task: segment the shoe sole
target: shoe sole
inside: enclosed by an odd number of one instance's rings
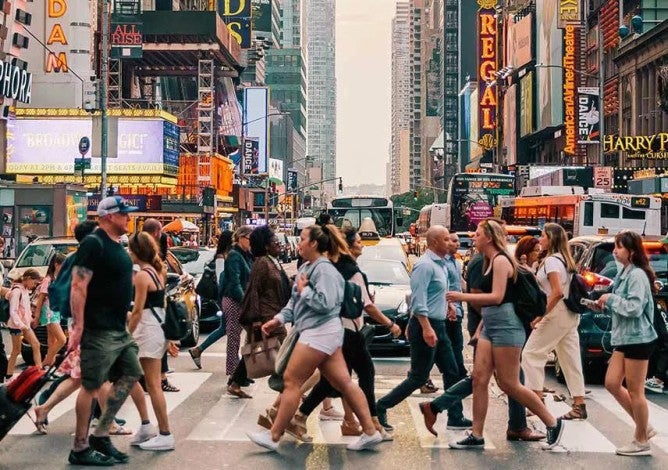
[[[256,441],[256,440],[252,438],[250,434],[247,434],[248,438],[255,444],[271,451],[277,452],[278,450],[278,446],[274,447],[271,446],[263,442]]]
[[[173,446],[166,446],[149,448],[145,448],[140,446],[140,447],[142,450],[151,451],[170,451],[175,449],[175,447]]]
[[[373,449],[379,444],[382,442],[382,439],[378,441],[370,441],[366,442],[359,448],[347,447],[348,450],[359,451],[369,450]]]
[[[469,445],[449,444],[448,444],[450,448],[460,450],[484,450],[484,444],[473,446]]]
[[[453,426],[447,425],[446,428],[447,430],[460,431],[464,431],[469,430],[472,428],[472,424],[471,426]]]
[[[132,446],[133,446],[137,447],[153,438],[157,436],[157,432],[155,435],[150,436],[143,440],[139,441],[133,441],[129,444]]]
[[[646,391],[658,394],[663,394],[667,392],[663,390],[661,390],[655,389],[645,386],[645,389]]]
[[[632,456],[630,457],[639,456],[650,456],[652,455],[651,450],[642,450],[644,451],[634,452],[623,452],[615,451],[616,455],[625,456]]]

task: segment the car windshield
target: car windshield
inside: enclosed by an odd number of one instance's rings
[[[28,246],[21,254],[14,267],[20,268],[31,267],[47,267],[51,257],[56,252],[62,253],[66,255],[76,250],[77,245],[74,241],[73,243],[51,244],[33,244]]]
[[[401,246],[397,245],[392,246],[390,245],[376,245],[372,246],[368,246],[364,248],[361,257],[371,259],[384,259],[398,261],[405,264],[406,262],[406,255]]]
[[[388,260],[358,259],[360,268],[365,274],[370,284],[393,285],[410,285],[410,279],[405,267],[402,263]]]
[[[214,250],[179,249],[172,249],[171,251],[177,259],[181,262],[183,270],[191,275],[195,276],[204,272],[204,268],[207,263],[212,260],[215,253]]]
[[[592,260],[592,271],[602,276],[612,279],[617,275],[620,266],[613,256],[614,244],[610,243],[604,243],[595,248]],[[663,248],[657,249],[652,248],[648,253],[650,264],[656,275],[658,280],[668,285],[668,254]]]

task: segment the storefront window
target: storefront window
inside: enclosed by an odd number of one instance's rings
[[[49,206],[37,206],[29,207],[24,206],[19,208],[18,224],[19,230],[19,253],[30,242],[39,237],[51,237],[52,217],[51,213],[53,209]]]
[[[1,235],[4,242],[2,249],[0,253],[0,258],[16,258],[16,242],[14,236],[14,216],[13,218],[14,211],[13,207],[2,207],[0,210],[2,213],[2,233]]]

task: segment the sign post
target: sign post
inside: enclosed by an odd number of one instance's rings
[[[81,158],[75,158],[74,165],[74,170],[75,172],[80,170],[81,172],[82,183],[84,183],[85,169],[91,169],[91,158],[85,158],[85,155],[89,152],[91,143],[88,137],[85,136],[80,139],[78,146]]]

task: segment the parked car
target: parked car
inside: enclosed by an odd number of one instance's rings
[[[201,279],[206,264],[210,262],[215,255],[215,249],[202,247],[197,248],[175,247],[169,250],[181,263],[184,271],[192,276],[195,288]],[[207,331],[211,331],[219,326],[221,312],[220,299],[215,298],[209,299],[198,296],[199,311],[200,313],[199,320],[200,330]]]
[[[618,271],[618,265],[613,255],[614,237],[607,235],[593,235],[573,238],[568,244],[577,264],[578,272],[582,275],[590,290],[590,298],[595,299],[611,289],[613,280]],[[586,382],[600,382],[604,378],[607,367],[607,362],[612,353],[612,347],[610,343],[611,316],[604,312],[587,311],[580,315],[580,323],[578,327],[583,368]],[[658,236],[643,236],[643,244],[651,265],[656,274],[658,291],[655,297],[658,307],[667,310],[668,294],[668,252]],[[558,379],[563,381],[563,375],[556,356],[555,357],[555,373]]]
[[[373,339],[369,346],[370,350],[374,353],[383,352],[397,352],[408,355],[409,349],[409,344],[403,333],[407,325],[410,315],[407,300],[410,294],[410,277],[403,262],[384,259],[364,259],[360,257],[358,261],[360,269],[364,272],[368,280],[370,293],[374,296],[374,303],[388,318],[392,319],[401,327],[402,335],[398,338],[394,338],[387,326],[377,324],[372,318],[364,313],[364,318],[366,323],[374,326],[375,330]]]
[[[199,325],[200,307],[195,289],[194,278],[186,272],[176,256],[170,251],[166,254],[167,272],[166,294],[184,302],[188,312],[188,333],[181,341],[181,347],[187,347],[194,346],[198,343],[200,330]],[[26,247],[18,258],[8,277],[19,276],[28,268],[34,268],[45,274],[51,256],[56,252],[70,253],[76,250],[77,244],[74,238],[67,238],[49,239],[45,238],[37,240]],[[35,331],[44,357],[47,347],[47,338],[46,327],[36,327]],[[32,364],[32,352],[30,344],[23,342],[21,354],[26,364]],[[62,326],[67,327],[64,320]]]

